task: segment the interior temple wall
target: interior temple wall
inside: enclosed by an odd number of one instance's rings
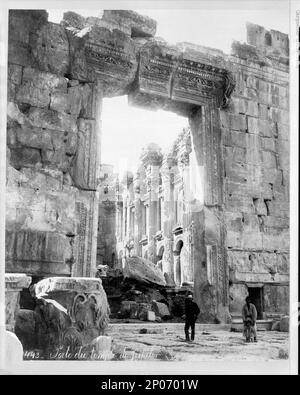
[[[25,273],[38,276],[94,276],[96,268],[101,134],[101,98],[127,94],[130,104],[155,110],[160,108],[178,113],[190,119],[193,147],[199,169],[197,177],[204,197],[191,202],[194,286],[195,297],[202,310],[202,319],[208,321],[227,321],[230,307],[237,312],[249,287],[262,287],[265,313],[288,312],[289,252],[289,134],[288,37],[280,32],[268,31],[251,24],[247,26],[248,44],[233,43],[231,56],[218,51],[187,43],[171,46],[155,38],[156,22],[129,11],[106,11],[101,19],[84,18],[74,13],[66,13],[61,24],[48,22],[46,11],[11,10],[9,14],[7,148],[6,271]],[[156,217],[152,216],[155,204],[150,203],[148,220],[154,234]],[[151,244],[148,254],[150,258],[155,254],[155,245]],[[164,231],[171,232],[167,224]]]
[[[266,30],[256,25],[249,25],[247,31],[249,44],[256,45],[260,56],[250,56],[253,47],[237,43],[233,43],[233,55],[230,60],[231,69],[235,76],[236,86],[229,105],[226,110],[220,110],[222,143],[224,162],[224,218],[226,225],[226,251],[229,273],[229,281],[230,303],[236,306],[233,312],[240,311],[245,294],[251,286],[263,287],[263,307],[266,314],[278,312],[289,314],[289,296],[287,291],[289,279],[289,124],[289,91],[288,42],[286,34],[271,31],[273,47],[258,39],[262,33],[266,35]],[[276,294],[278,298],[269,297]],[[237,307],[236,300],[240,300]]]

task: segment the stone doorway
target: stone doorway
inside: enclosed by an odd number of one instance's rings
[[[257,312],[257,319],[259,320],[263,319],[264,306],[264,302],[263,287],[252,287],[248,286],[248,292],[252,303],[256,306]]]
[[[130,11],[124,22],[125,30],[118,30],[124,25],[118,22],[123,17],[119,10],[105,12],[102,19],[92,24],[87,20],[66,14],[63,25],[48,24],[46,12],[14,11],[12,24],[21,24],[24,16],[28,22],[31,37],[39,38],[30,42],[23,66],[14,67],[18,60],[10,56],[9,61],[11,68],[27,79],[20,81],[20,91],[26,90],[21,100],[23,113],[19,111],[17,99],[12,95],[9,108],[11,124],[23,124],[23,117],[32,125],[32,135],[43,129],[59,131],[59,146],[64,147],[56,159],[41,156],[40,149],[25,145],[26,151],[13,143],[18,140],[12,138],[10,163],[15,169],[10,176],[12,182],[7,190],[8,196],[15,192],[15,186],[22,175],[18,169],[30,166],[38,186],[42,176],[45,199],[42,207],[53,200],[54,210],[49,203],[49,212],[28,201],[27,213],[35,213],[43,224],[42,229],[34,227],[20,231],[13,216],[7,215],[7,252],[6,271],[32,273],[31,265],[39,275],[47,268],[47,275],[93,277],[96,271],[97,241],[95,234],[98,224],[99,188],[103,147],[102,131],[104,124],[101,113],[104,101],[109,98],[126,95],[130,105],[155,111],[160,110],[177,114],[189,120],[195,159],[195,185],[191,218],[185,218],[181,225],[186,229],[192,221],[195,230],[193,236],[194,262],[206,262],[205,243],[209,237],[209,242],[218,246],[211,262],[219,272],[212,285],[214,293],[206,288],[206,272],[200,263],[195,266],[195,299],[199,302],[203,300],[207,301],[205,309],[216,315],[214,306],[218,306],[218,316],[223,317],[228,304],[227,291],[227,260],[224,250],[225,242],[223,226],[223,193],[224,163],[222,159],[222,150],[220,110],[227,104],[234,87],[231,63],[220,59],[220,53],[189,44],[170,45],[155,37],[156,23]],[[157,217],[152,214],[158,202],[157,197],[152,195],[147,208],[147,254],[151,260],[155,254],[154,231]],[[53,180],[37,169],[43,168],[55,168],[60,174],[58,185],[52,191]],[[155,178],[157,157],[151,149],[147,155],[150,181]],[[171,248],[172,230],[170,221],[162,230],[168,241],[164,255],[172,258]],[[32,101],[31,92],[27,88],[28,82],[37,82],[36,92],[42,92],[46,102]],[[177,282],[182,283],[180,251],[177,251]],[[52,48],[51,42],[57,37],[64,37],[63,48]],[[11,54],[20,53],[19,44],[10,37]],[[23,197],[36,193],[30,183],[24,186]],[[189,158],[179,150],[179,166],[184,166]],[[49,80],[60,87],[49,93]],[[115,106],[111,119],[119,117],[119,108]],[[47,153],[46,132],[40,136]],[[48,218],[50,214],[54,230],[48,231]],[[144,241],[144,236],[137,228],[137,241]],[[103,196],[107,199],[110,191],[104,184]],[[223,112],[223,117],[230,126],[234,117],[227,118]],[[80,104],[73,107],[74,94]],[[72,210],[70,221],[60,221],[70,217],[70,206]],[[126,135],[123,127],[118,136]],[[106,29],[107,23],[117,29]],[[51,156],[56,150],[56,146],[51,147]],[[123,219],[129,224],[130,215]],[[159,191],[159,181],[154,190]],[[15,211],[17,200],[11,208]],[[166,167],[173,166],[166,160]],[[162,182],[168,183],[167,175]],[[138,190],[139,186],[133,183],[133,187]],[[168,194],[173,195],[169,187]],[[57,62],[58,57],[64,60]]]

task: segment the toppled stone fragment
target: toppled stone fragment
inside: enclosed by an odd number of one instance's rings
[[[40,317],[37,312],[33,310],[21,309],[18,313],[16,320],[15,332],[22,344],[25,350],[31,350],[38,349],[40,345],[38,339],[38,326],[41,325],[41,321]]]
[[[165,286],[166,284],[163,274],[153,263],[142,258],[136,256],[132,257],[126,258],[126,262],[124,270],[124,277],[139,282],[147,284],[156,284],[161,286]]]
[[[155,314],[156,313],[152,311],[148,311],[147,314],[147,320],[150,321],[154,322],[156,317]]]
[[[153,301],[152,304],[153,312],[154,310],[155,314],[163,319],[167,319],[171,318],[171,315],[167,305],[165,303],[161,303],[156,301]]]
[[[24,288],[28,288],[32,278],[23,273],[5,273],[5,310],[6,330],[14,332],[16,319],[20,307],[19,302],[20,293]],[[7,266],[5,270],[8,270]]]
[[[151,305],[147,303],[142,303],[138,304],[138,309],[137,316],[139,320],[143,321],[147,321],[148,319],[148,312],[151,311]]]
[[[289,316],[284,316],[280,321],[280,331],[283,332],[289,332]]]
[[[77,344],[88,344],[100,335],[103,335],[108,323],[109,309],[106,296],[100,279],[90,278],[86,278],[50,277],[37,283],[35,287],[35,294],[37,299],[41,301],[41,308],[46,310],[48,315],[45,317],[47,326],[50,331],[49,336],[57,337],[56,343],[66,345],[65,342],[69,343],[74,336]],[[47,317],[57,325],[61,315],[65,324],[62,325],[62,329],[58,326],[54,326],[57,333],[52,333],[51,329],[52,325],[47,324]],[[52,314],[55,314],[52,319]]]

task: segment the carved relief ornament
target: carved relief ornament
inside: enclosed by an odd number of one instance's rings
[[[188,103],[192,105],[202,105],[211,103],[218,107],[225,107],[234,88],[234,80],[232,74],[223,68],[210,64],[185,58],[183,53],[173,54],[168,56],[164,53],[157,54],[152,56],[151,50],[147,51],[142,51],[140,57],[139,75],[138,82],[138,89],[141,94],[153,95],[155,97],[164,97],[173,101]],[[213,64],[214,60],[212,57],[211,61]],[[159,51],[152,51],[156,53]]]

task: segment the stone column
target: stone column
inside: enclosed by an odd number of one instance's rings
[[[144,151],[142,155],[142,161],[144,166],[146,170],[146,174],[148,198],[148,216],[147,223],[148,227],[147,231],[148,239],[148,259],[154,263],[156,262],[156,246],[154,237],[158,230],[157,216],[158,204],[158,198],[159,176],[160,167],[162,159],[161,149],[154,144],[150,144]]]
[[[126,232],[127,212],[127,200],[125,195],[123,193],[123,215],[122,232],[122,242],[124,242],[126,236]]]
[[[172,177],[172,168],[175,163],[175,159],[170,156],[165,156],[163,160],[161,168],[162,184],[163,195],[162,214],[162,222],[164,242],[164,252],[162,265],[163,267],[163,272],[168,274],[173,282],[174,280],[173,252],[173,242],[172,227],[175,221],[173,203],[174,199],[173,192],[171,187]]]
[[[118,243],[121,239],[122,241],[122,219],[123,209],[120,201],[117,201],[117,241]]]
[[[127,201],[127,225],[126,230],[127,240],[131,239],[130,238],[131,230],[131,209],[130,200],[128,196]]]
[[[190,231],[192,220],[189,204],[190,190],[190,155],[192,151],[191,142],[190,129],[186,128],[181,135],[181,138],[178,145],[177,162],[177,166],[180,178],[181,186],[181,190],[179,196],[179,201],[181,208],[179,215],[179,223],[182,225],[184,237],[184,243],[180,253],[181,275],[181,279],[182,283],[187,283],[192,284],[194,280],[194,268],[193,255],[191,249],[191,236]]]
[[[140,198],[140,180],[137,176],[134,180],[134,198],[135,216],[134,237],[134,253],[139,256],[142,256],[142,249],[140,243],[141,238],[142,240],[143,232],[143,204]]]
[[[158,193],[157,193],[159,174],[159,170],[158,166],[154,165],[150,165],[149,170],[148,177],[150,184],[149,196],[148,223],[148,259],[155,263],[156,259],[156,245],[154,237],[158,230],[157,212],[158,210]]]
[[[5,273],[5,307],[6,329],[10,331],[14,332],[16,316],[19,310],[19,305],[20,293],[23,288],[28,288],[31,282],[31,277],[24,274],[14,273]]]

